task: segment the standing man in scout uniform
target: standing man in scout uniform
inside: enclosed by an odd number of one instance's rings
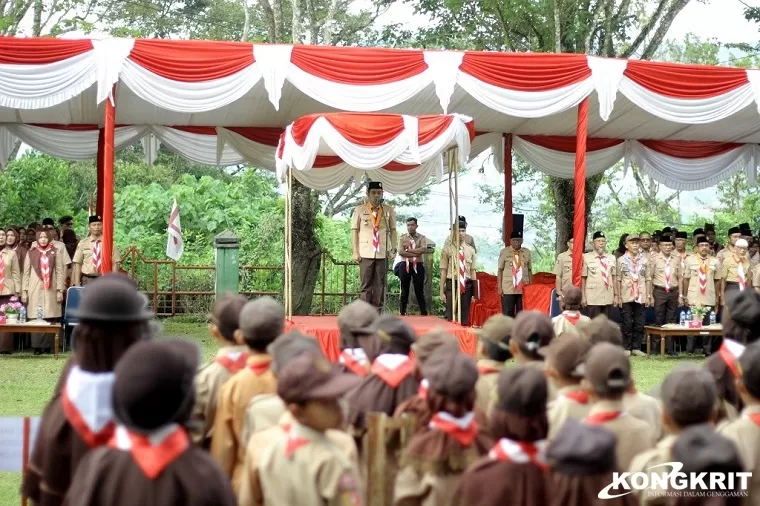
[[[497,284],[502,306],[502,313],[513,318],[523,309],[523,287],[531,282],[532,273],[531,252],[526,248],[522,248],[523,230],[514,230],[511,235],[510,246],[502,249],[499,256],[497,272]]]
[[[741,238],[741,231],[739,227],[731,227],[728,232],[728,243],[725,248],[718,251],[716,257],[721,264],[723,264],[723,261],[729,256],[735,254],[735,245],[737,241]]]
[[[717,242],[716,237],[715,225],[710,223],[705,223],[704,227],[704,231],[707,238],[710,244],[711,248],[711,254],[715,255],[724,247],[719,243]]]
[[[646,299],[646,278],[648,266],[640,252],[638,235],[632,234],[626,238],[626,253],[617,259],[617,275],[616,279],[620,305],[620,311],[622,322],[621,329],[623,337],[623,347],[628,354],[642,355],[641,346],[644,335],[645,310],[644,306]]]
[[[615,256],[606,253],[606,238],[603,232],[598,231],[593,234],[593,243],[594,251],[583,254],[582,279],[581,289],[582,295],[581,305],[585,307],[588,317],[593,318],[601,314],[608,316],[612,304],[619,305],[619,292],[616,280]]]
[[[464,238],[464,242],[473,248],[477,253],[477,248],[473,237],[465,232]],[[458,216],[458,222],[464,222],[466,230],[467,222],[465,216]],[[451,236],[448,236],[444,243],[444,248],[449,245],[451,240]]]
[[[709,312],[713,309],[716,313],[720,305],[719,295],[720,291],[721,269],[718,260],[711,255],[711,245],[705,235],[699,235],[694,239],[697,246],[697,254],[690,256],[686,261],[686,267],[683,273],[683,291],[685,295],[684,304],[688,306],[702,305],[708,308],[708,313],[705,318],[704,324],[709,324]],[[711,353],[711,336],[687,336],[687,353],[693,353],[696,339],[703,337],[702,346],[706,356]]]
[[[95,215],[89,217],[89,233],[88,237],[79,242],[73,261],[75,265],[72,280],[72,286],[84,286],[90,280],[104,274],[103,265],[103,255],[104,253],[102,231],[102,217]],[[113,272],[118,272],[118,265],[120,261],[120,254],[114,243],[112,257],[112,268]]]
[[[381,310],[383,305],[386,286],[387,270],[387,261],[394,258],[397,252],[394,245],[397,244],[396,219],[396,214],[393,208],[383,203],[383,190],[381,182],[369,181],[367,195],[367,202],[356,207],[352,219],[352,236],[353,258],[360,265],[361,298]]]
[[[464,327],[469,325],[469,315],[470,305],[474,290],[474,283],[476,279],[476,251],[464,241],[466,222],[461,218],[456,226],[452,227],[452,239],[446,247],[442,250],[440,262],[440,283],[439,288],[440,296],[445,304],[445,319],[453,321],[452,283],[456,283],[459,287],[460,293],[460,305],[461,323]],[[459,233],[460,248],[456,252],[456,244],[453,237],[453,233]]]
[[[399,276],[401,285],[400,306],[400,315],[406,315],[409,296],[410,282],[413,286],[422,317],[428,315],[424,293],[425,268],[422,256],[427,250],[427,239],[421,234],[417,234],[417,218],[411,217],[406,220],[407,233],[402,235],[399,242],[398,255],[403,259],[399,266]]]
[[[649,263],[652,252],[652,236],[647,232],[642,232],[639,234],[640,242],[640,250],[646,262]]]
[[[675,255],[680,259],[681,263],[681,269],[684,270],[686,263],[686,259],[694,253],[687,250],[688,243],[688,234],[685,232],[677,232],[675,240]]]
[[[748,248],[748,243],[743,239],[738,239],[731,253],[724,254],[721,266],[721,280],[720,301],[725,304],[728,293],[735,290],[743,291],[749,288],[749,284],[752,277],[751,272],[752,267],[751,262],[747,256]]]
[[[571,237],[567,242],[568,249],[558,255],[555,265],[556,286],[555,287],[557,296],[560,302],[560,307],[564,309],[563,293],[566,288],[572,286],[572,264],[573,238]]]
[[[646,272],[647,300],[648,307],[654,304],[655,311],[656,325],[661,326],[677,322],[677,310],[680,304],[684,302],[684,297],[681,287],[682,262],[680,256],[673,255],[673,241],[668,237],[661,237],[660,242],[660,254],[652,258],[652,262]],[[660,337],[652,337],[652,353],[656,355],[659,349]],[[668,337],[666,341],[666,350],[669,355],[674,356],[672,338]]]

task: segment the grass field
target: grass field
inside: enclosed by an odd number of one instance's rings
[[[0,356],[0,416],[37,416],[41,413],[51,394],[62,368],[68,357],[68,353],[55,360],[50,356],[35,356],[30,353],[18,353],[10,356]],[[640,358],[634,357],[632,362],[634,375],[638,389],[646,392],[659,383],[675,365],[690,361],[701,364],[701,359],[693,357],[677,359],[665,358]],[[181,323],[165,320],[163,324],[163,336],[188,338],[200,343],[204,361],[210,359],[215,352],[215,345],[204,324]],[[0,506],[13,506],[19,504],[20,473],[0,473]]]

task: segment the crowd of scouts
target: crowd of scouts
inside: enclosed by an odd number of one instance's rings
[[[45,321],[56,322],[62,317],[65,304],[66,289],[70,286],[80,286],[103,274],[102,253],[102,219],[98,216],[90,216],[88,236],[80,240],[73,229],[73,216],[64,216],[59,219],[57,227],[52,218],[44,218],[41,223],[35,222],[26,227],[11,226],[0,229],[0,305],[10,301],[14,297],[26,307],[28,319],[37,319],[40,315]],[[35,354],[52,353],[53,339],[52,334],[18,334],[2,333],[0,337],[0,354],[9,355],[19,346],[32,347]],[[113,271],[117,270],[120,259],[118,249],[113,248]]]
[[[358,505],[367,503],[368,421],[374,412],[391,417],[413,417],[416,433],[404,444],[389,435],[386,441],[389,504],[400,506],[595,505],[755,505],[760,503],[760,296],[750,289],[727,294],[723,318],[724,338],[721,351],[709,357],[704,367],[679,367],[650,395],[637,390],[619,326],[602,315],[573,326],[578,332],[556,334],[552,321],[540,312],[521,311],[515,319],[496,314],[478,331],[480,361],[461,352],[457,338],[439,329],[418,337],[398,316],[377,313],[375,306],[356,300],[338,314],[342,352],[337,363],[328,362],[315,338],[286,328],[284,309],[272,299],[226,296],[216,301],[208,330],[220,347],[212,362],[199,367],[199,347],[178,339],[152,340],[157,332],[144,297],[125,276],[110,274],[95,280],[85,289],[78,312],[77,345],[44,412],[22,486],[23,494],[39,506],[193,506],[265,506]],[[730,490],[712,495],[688,489],[669,497],[638,491],[600,502],[598,493],[613,482],[613,472],[635,470],[656,474],[658,463],[683,462],[683,472],[754,472],[748,491]]]
[[[613,307],[619,308],[624,348],[628,354],[643,355],[642,346],[644,338],[645,312],[647,307],[654,308],[654,325],[679,324],[681,313],[697,305],[706,308],[703,324],[711,324],[711,318],[718,319],[731,291],[760,290],[760,256],[757,243],[748,224],[744,223],[728,230],[728,244],[724,247],[717,241],[714,225],[708,224],[693,231],[690,239],[688,234],[668,227],[653,233],[625,234],[620,239],[618,247],[613,253],[608,253],[608,242],[603,232],[594,232],[590,251],[583,254],[582,279],[580,290],[580,300],[564,298],[563,291],[572,285],[572,262],[573,240],[568,241],[568,250],[558,255],[555,268],[556,286],[564,312],[559,318],[575,322],[581,313],[591,318],[601,314],[609,317]],[[720,337],[688,336],[686,346],[686,353],[703,352],[706,356],[718,350]],[[666,338],[666,353],[672,356],[677,355],[671,338]],[[650,354],[659,354],[660,338],[654,335]]]

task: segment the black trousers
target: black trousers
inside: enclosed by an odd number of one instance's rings
[[[504,294],[501,298],[502,313],[507,316],[514,317],[523,310],[523,298],[522,294]]]
[[[421,262],[416,265],[416,273],[410,264],[409,272],[406,271],[406,263],[402,262],[397,265],[401,288],[400,301],[400,315],[406,315],[410,291],[410,284],[412,284],[415,292],[421,315],[426,316],[428,315],[424,293],[425,268]]]
[[[586,315],[592,319],[602,314],[609,318],[611,307],[611,305],[590,305],[586,307]]]
[[[470,308],[473,292],[473,284],[472,280],[467,280],[465,286],[465,292],[460,294],[461,325],[465,326],[469,326],[469,316]],[[445,308],[445,318],[449,321],[453,321],[452,282],[450,279],[445,281],[444,289],[444,293],[446,297]]]
[[[384,292],[386,288],[386,284],[387,258],[374,259],[362,258],[359,265],[360,269],[360,284],[361,282],[360,293],[361,299],[379,309],[382,309]]]
[[[653,292],[655,315],[655,324],[658,326],[669,324],[677,323],[678,298],[679,288],[674,288],[667,292],[663,287],[655,286]],[[660,347],[660,336],[652,336],[652,351],[657,354]],[[667,353],[673,353],[673,343],[671,337],[667,337],[665,347]]]
[[[622,323],[621,328],[624,349],[629,351],[640,350],[642,345],[644,335],[645,313],[645,308],[643,304],[632,302],[623,303],[620,312]]]
[[[698,335],[687,336],[687,342],[686,349],[687,353],[693,353],[695,350],[695,346],[701,346],[706,356],[709,355],[712,349],[717,349],[713,347],[713,341],[717,339],[713,336],[707,335],[702,336]],[[703,320],[703,325],[710,325],[709,313],[715,309],[711,306],[705,306],[708,310]]]

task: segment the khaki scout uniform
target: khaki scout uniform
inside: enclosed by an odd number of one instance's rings
[[[579,385],[573,385],[558,389],[556,398],[547,404],[547,408],[549,427],[548,440],[553,439],[564,424],[569,419],[573,419],[581,422],[589,413],[591,405],[588,399],[582,397],[587,397],[583,388]],[[575,395],[579,395],[577,399],[572,398]]]
[[[407,233],[402,235],[399,241],[398,255],[400,270],[396,272],[396,265],[394,265],[394,271],[399,277],[401,285],[400,314],[405,315],[407,311],[409,295],[409,285],[412,284],[414,289],[416,298],[422,315],[427,315],[428,311],[424,294],[424,283],[426,275],[426,270],[423,257],[406,258],[400,256],[400,253],[409,249],[427,248],[427,238],[421,234],[416,234],[414,237]]]
[[[573,286],[572,273],[572,252],[568,250],[558,255],[555,265],[554,272],[557,279],[557,285],[560,286],[558,295],[561,295],[562,291],[566,288]]]
[[[79,242],[73,258],[73,262],[81,266],[81,276],[89,278],[101,275],[97,272],[93,263],[92,246],[94,242],[101,242],[101,256],[103,253],[102,236],[96,240],[91,236],[88,237]],[[114,266],[121,261],[120,253],[114,243],[112,254],[112,262]],[[81,285],[87,282],[80,280]]]
[[[629,471],[632,473],[644,473],[650,476],[649,483],[653,483],[651,476],[656,475],[663,476],[671,470],[667,467],[658,468],[653,470],[649,468],[674,461],[672,455],[672,448],[678,437],[674,435],[668,435],[659,442],[655,447],[640,454],[633,459]],[[655,492],[651,489],[640,490],[638,494],[639,503],[643,506],[666,505],[669,499],[663,495],[661,487]]]
[[[559,336],[564,333],[574,335],[580,335],[576,327],[577,323],[586,324],[591,323],[591,318],[585,315],[580,314],[578,311],[563,311],[563,313],[553,318],[552,319],[555,335]],[[577,317],[577,321],[573,322],[573,317]]]
[[[740,260],[735,254],[731,254],[725,256],[721,265],[720,278],[723,279],[727,283],[738,283],[738,267],[741,263],[744,269],[745,289],[749,288],[752,282],[752,265],[750,260],[746,256]],[[725,300],[721,302],[725,305]]]
[[[267,354],[254,354],[247,360],[247,367],[237,373],[222,386],[219,397],[216,415],[214,422],[211,449],[211,454],[220,464],[224,472],[232,478],[233,490],[237,493],[240,483],[240,476],[245,453],[245,445],[242,440],[242,432],[246,409],[251,399],[258,395],[275,393],[277,386],[276,378],[268,366],[272,360],[271,356]]]
[[[655,439],[659,440],[662,434],[663,429],[662,424],[662,407],[659,400],[649,395],[636,391],[625,393],[623,399],[623,406],[625,411],[632,416],[647,423],[654,431]]]
[[[254,468],[253,485],[250,490],[255,502],[251,503],[243,491],[240,497],[240,506],[251,504],[262,504],[268,506],[296,505],[301,506],[346,506],[361,505],[363,494],[358,467],[327,434],[316,431],[291,420],[289,430],[282,433],[268,445],[260,451]],[[262,502],[255,501],[258,496]]]
[[[194,443],[206,447],[210,444],[213,424],[215,419],[219,393],[223,384],[235,374],[222,365],[218,359],[227,358],[234,360],[241,356],[245,356],[249,353],[247,346],[227,346],[218,350],[215,360],[201,367],[195,378],[195,385],[196,399],[191,418],[196,425],[188,432]]]
[[[22,275],[20,268],[18,257],[15,251],[5,248],[0,251],[4,264],[4,285],[0,291],[0,296],[15,295],[22,293]]]
[[[287,411],[285,404],[279,396],[275,394],[263,394],[255,397],[250,401],[246,409],[241,440],[243,445],[247,445],[247,442],[256,434],[277,426],[283,416]]]
[[[465,233],[464,239],[464,243],[469,245],[471,247],[477,252],[477,248],[475,244],[474,238],[470,235]],[[446,239],[444,243],[443,248],[445,248],[451,244],[451,236],[449,235]]]
[[[63,264],[66,268],[72,264],[72,260],[63,242],[55,240],[51,240],[50,242],[56,250],[57,255],[60,255],[63,261]],[[38,246],[37,241],[34,241],[30,247],[30,250]]]
[[[589,310],[594,316],[602,312],[607,312],[614,301],[614,285],[617,274],[615,266],[616,262],[614,256],[606,253],[599,255],[595,251],[583,254],[582,277],[586,278],[585,283],[585,291],[584,295],[587,307],[603,307],[606,309],[598,310]],[[606,263],[606,267],[608,274],[608,285],[605,285],[602,274],[603,270],[602,262]]]
[[[722,265],[725,259],[730,256],[736,254],[735,250],[733,246],[727,246],[719,251],[716,255],[716,258],[719,262]]]
[[[634,458],[639,454],[654,447],[657,439],[653,429],[647,423],[624,412],[622,401],[600,400],[590,409],[589,417],[599,413],[616,411],[623,412],[621,416],[598,425],[613,433],[617,437],[616,454],[618,469],[629,469]]]
[[[689,280],[688,292],[686,296],[690,305],[699,305],[715,307],[716,303],[716,298],[715,281],[720,280],[722,275],[719,261],[715,257],[709,256],[704,260],[698,255],[693,255],[688,258],[683,274],[684,278]],[[705,268],[707,280],[705,293],[701,294],[699,278],[700,270],[704,267]]]
[[[453,506],[455,492],[462,474],[442,475],[436,475],[429,473],[420,474],[411,466],[405,466],[397,473],[394,494],[394,504],[407,504],[403,501],[422,506]]]
[[[459,286],[459,262],[458,255],[453,245],[442,250],[440,261],[440,266],[447,269],[447,274],[444,286],[444,292],[446,296],[445,313],[446,320],[453,321],[453,315],[452,286],[457,290]],[[476,253],[474,249],[465,243],[459,246],[464,251],[465,274],[466,281],[465,292],[460,294],[461,324],[465,326],[469,325],[469,315],[470,305],[473,293],[473,283],[476,279],[475,267],[477,259]]]
[[[379,309],[382,305],[384,292],[386,287],[387,261],[388,252],[395,247],[392,242],[396,229],[396,214],[393,207],[383,204],[377,209],[381,211],[378,226],[379,252],[373,248],[373,208],[368,204],[363,204],[355,207],[351,221],[353,232],[358,230],[359,238],[359,254],[361,258],[360,262],[361,298]]]
[[[760,418],[760,406],[747,406],[742,412],[739,418],[718,429],[721,434],[734,442],[740,454],[744,467],[744,471],[752,473],[749,484],[748,496],[743,499],[742,506],[757,506],[760,502],[760,424],[751,419],[752,415]]]
[[[630,259],[629,254],[625,254],[617,259],[617,279],[619,283],[619,296],[622,307],[620,311],[623,322],[621,329],[623,336],[623,348],[629,351],[640,350],[644,335],[645,312],[644,305],[646,298],[646,278],[649,266],[641,255],[634,259]],[[652,255],[653,260],[658,255]]]
[[[502,294],[501,301],[503,314],[508,316],[513,317],[522,310],[522,306],[523,300],[522,295],[524,286],[530,282],[532,267],[531,252],[526,248],[522,247],[516,251],[510,246],[502,249],[499,256],[498,263],[498,271],[501,275],[501,286]],[[515,287],[514,283],[512,270],[514,265],[519,263],[522,276],[519,287]]]
[[[500,372],[504,370],[504,364],[499,362],[488,359],[482,359],[477,362],[478,369],[480,374],[475,387],[476,395],[476,410],[484,413],[488,413],[489,404],[494,394]]]
[[[760,265],[756,265],[753,272],[752,279],[752,286],[759,290],[760,290]]]
[[[62,304],[57,299],[57,292],[63,293],[65,288],[66,270],[61,257],[56,250],[53,259],[51,257],[50,288],[45,291],[43,279],[37,273],[32,264],[33,263],[32,256],[28,256],[25,264],[22,284],[27,295],[27,307],[30,313],[36,315],[37,308],[41,306],[43,313],[43,318],[60,318],[62,315]]]
[[[681,274],[681,257],[677,254],[672,254],[667,258],[661,253],[653,258],[646,275],[647,282],[652,285],[652,293],[654,301],[655,321],[658,326],[677,323],[677,312],[679,305],[679,298]],[[667,353],[673,353],[673,337],[666,337],[666,349]],[[660,347],[660,337],[652,337],[652,348],[657,351]],[[670,276],[668,280],[665,271],[670,268]]]

